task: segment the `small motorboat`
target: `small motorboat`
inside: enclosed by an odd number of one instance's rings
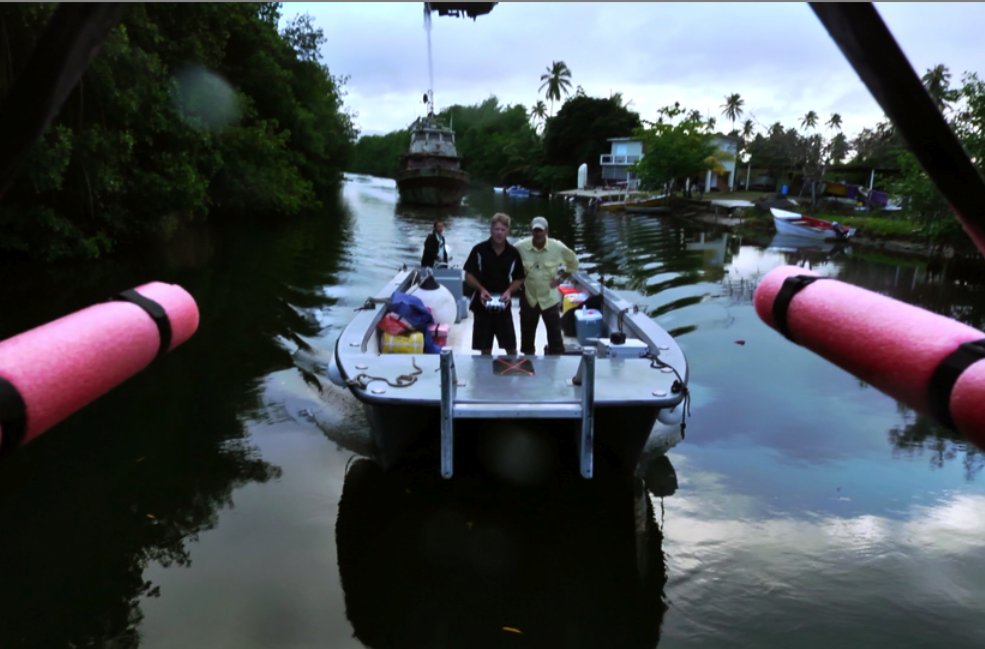
[[[666,207],[670,196],[666,194],[656,195],[638,195],[625,195],[621,199],[605,201],[599,204],[599,209],[607,211],[628,211],[632,208],[643,208]]]
[[[688,364],[675,339],[639,308],[581,271],[574,273],[561,290],[569,307],[561,319],[565,334],[565,354],[554,356],[482,356],[471,349],[472,315],[467,311],[448,318],[446,338],[437,353],[424,353],[419,349],[384,348],[379,328],[394,292],[413,293],[423,276],[419,270],[404,268],[362,307],[339,336],[328,374],[334,383],[347,389],[364,404],[377,460],[386,468],[438,445],[442,475],[449,478],[453,472],[454,433],[470,421],[507,430],[521,423],[574,442],[580,474],[592,478],[594,455],[605,456],[616,469],[633,472],[658,419],[667,425],[682,422],[687,405]],[[464,270],[447,268],[434,276],[454,297],[463,295]],[[518,333],[518,300],[502,308],[510,309]],[[546,347],[545,329],[538,327],[537,350]]]
[[[833,221],[829,221],[793,212],[771,207],[770,210],[774,220],[775,227],[778,233],[788,235],[797,236],[819,240],[847,240],[855,234],[856,229],[841,225]]]
[[[506,188],[504,192],[507,196],[523,198],[530,197],[531,193],[529,189],[522,186],[517,185],[513,185]]]

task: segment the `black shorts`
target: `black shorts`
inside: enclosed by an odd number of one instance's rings
[[[491,312],[479,306],[473,312],[472,350],[479,350],[492,349],[494,337],[502,350],[517,350],[516,336],[511,312],[508,308],[500,312]]]

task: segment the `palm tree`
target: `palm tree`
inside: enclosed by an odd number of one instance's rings
[[[741,131],[741,134],[744,140],[748,141],[752,137],[754,130],[754,125],[752,119],[746,119],[743,123],[743,127]]]
[[[562,94],[566,95],[570,92],[571,80],[570,82],[571,72],[567,65],[562,61],[552,61],[552,65],[545,69],[548,71],[539,78],[543,82],[538,91],[544,91],[546,87],[545,97],[551,101],[551,114],[553,114],[553,106],[555,100],[561,100]]]
[[[722,115],[728,118],[732,123],[734,130],[734,124],[737,119],[742,116],[744,100],[740,97],[739,93],[734,93],[725,97],[725,102],[721,107],[723,108]]]
[[[530,109],[530,118],[536,123],[540,123],[541,125],[545,122],[547,115],[547,107],[542,100],[538,100],[536,104]]]
[[[801,127],[805,129],[811,128],[811,129],[815,128],[818,120],[818,116],[816,112],[812,110],[809,110],[802,119],[801,123]]]
[[[929,70],[920,78],[928,93],[941,111],[945,108],[949,99],[949,90],[951,74],[948,68],[944,64],[940,64]]]
[[[837,113],[832,113],[830,118],[826,124],[830,128],[841,131],[842,127],[842,117]]]
[[[833,165],[840,165],[847,155],[849,150],[849,145],[846,137],[843,133],[839,132],[831,140],[827,147],[827,153]]]
[[[625,101],[622,92],[616,92],[610,94],[610,99],[616,107],[621,108],[628,109],[630,105],[632,105],[634,100]]]

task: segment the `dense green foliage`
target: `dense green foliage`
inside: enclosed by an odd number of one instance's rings
[[[555,117],[548,120],[544,136],[545,161],[551,166],[542,171],[542,183],[554,189],[565,189],[573,186],[577,177],[577,169],[580,164],[587,163],[589,184],[596,184],[601,175],[600,160],[601,154],[610,152],[611,148],[607,138],[628,136],[641,126],[639,114],[622,106],[621,97],[595,98],[577,94],[565,102]]]
[[[493,96],[476,106],[465,107],[456,105],[439,114],[439,119],[452,124],[455,131],[459,154],[465,159],[465,167],[476,181],[491,184],[530,184],[534,181],[533,169],[541,155],[540,139],[529,121],[526,109],[521,105],[503,107],[499,105],[497,98]]]
[[[407,150],[410,140],[410,131],[405,129],[392,132],[382,136],[372,135],[362,135],[355,144],[353,158],[349,168],[352,172],[390,178],[395,178],[399,167],[399,157]]]
[[[908,150],[899,149],[898,159],[902,169],[901,176],[891,189],[905,197],[905,207],[910,217],[918,223],[929,240],[936,243],[947,241],[967,241],[947,202]],[[944,109],[944,115],[969,156],[981,173],[981,162],[985,157],[985,85],[974,72],[965,75],[959,88],[949,88],[946,74],[940,79],[941,65],[925,74],[932,77],[935,85],[931,94]],[[949,102],[954,102],[953,110],[948,108]]]
[[[643,188],[658,189],[677,178],[689,178],[702,175],[709,169],[714,167],[720,155],[713,141],[712,134],[707,131],[704,122],[698,113],[684,109],[679,104],[659,109],[657,122],[648,124],[646,128],[638,128],[633,135],[643,142],[644,156],[636,165],[635,169]]]
[[[342,103],[342,81],[319,62],[318,47],[324,38],[305,15],[278,32],[279,4],[131,4],[23,168],[0,206],[0,254],[19,254],[41,258],[96,257],[143,241],[170,236],[184,223],[203,218],[287,217],[315,207],[337,187],[339,175],[350,159],[355,131]],[[7,48],[0,53],[0,95],[5,95],[16,74],[29,58],[53,8],[48,4],[7,4],[0,6],[0,29],[7,37]]]

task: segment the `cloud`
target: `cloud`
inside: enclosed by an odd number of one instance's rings
[[[572,71],[572,90],[580,85],[588,95],[603,97],[619,91],[644,118],[654,117],[658,108],[677,102],[715,117],[723,128],[728,124],[720,111],[726,95],[737,92],[745,99],[746,118],[753,116],[763,126],[779,121],[788,127],[798,127],[803,114],[812,109],[825,121],[834,111],[842,115],[845,134],[852,135],[884,118],[882,112],[806,3],[537,3],[501,2],[488,14],[474,20],[432,15],[431,36],[433,84],[438,109],[453,104],[476,104],[495,94],[502,104],[531,105],[539,99],[540,77],[553,60],[564,61]],[[285,19],[308,12],[325,34],[324,61],[335,75],[349,75],[347,105],[358,114],[357,124],[363,133],[383,133],[405,127],[422,112],[421,97],[430,84],[423,2],[382,3],[285,3],[281,11]],[[966,70],[985,71],[985,48],[979,48],[979,26],[985,22],[985,3],[933,3],[880,3],[876,6],[919,74],[941,62],[949,67],[955,84]]]

